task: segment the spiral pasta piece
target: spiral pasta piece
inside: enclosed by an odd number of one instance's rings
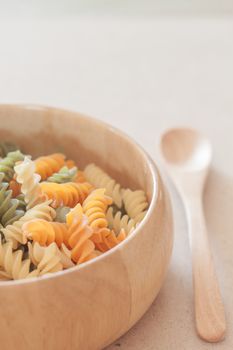
[[[120,209],[122,206],[122,201],[121,188],[120,184],[119,184],[105,172],[99,167],[94,164],[90,164],[84,169],[84,174],[89,182],[97,188],[105,188],[106,190],[106,195],[110,196],[113,200],[113,201]]]
[[[62,243],[66,243],[68,234],[67,233],[67,225],[64,223],[54,222],[50,222],[43,219],[34,219],[25,223],[24,223],[22,227],[23,235],[25,235],[27,239],[34,240],[32,241],[37,242],[42,246],[48,246],[52,243],[54,242],[56,243],[58,247],[60,247]]]
[[[12,192],[11,190],[7,190],[8,186],[8,183],[1,182],[5,174],[1,173],[0,174],[0,221],[1,227],[4,227],[10,224],[17,220],[24,215],[24,210],[20,210],[19,207],[19,201],[16,199],[12,199]]]
[[[77,174],[75,177],[73,181],[79,183],[87,182],[87,180],[85,176],[83,171],[79,170],[78,169]]]
[[[18,196],[19,194],[20,196],[21,190],[21,184],[20,184],[14,179],[12,179],[9,183],[9,188],[12,192],[12,197],[14,198]]]
[[[123,191],[123,200],[125,208],[128,214],[135,222],[136,223],[140,222],[144,217],[147,211],[148,205],[147,199],[144,191],[140,190],[134,191],[129,190],[131,189],[127,189]]]
[[[29,257],[32,263],[36,266],[38,273],[39,276],[49,273],[57,272],[62,270],[63,266],[61,262],[61,258],[59,254],[59,250],[56,245],[55,243],[51,243],[50,245],[46,247],[42,246],[37,242],[32,243],[28,242],[28,247]]]
[[[26,205],[27,207],[24,196],[21,192],[16,198],[18,201],[18,209],[20,209],[24,211],[25,213],[26,209]]]
[[[30,272],[30,267],[31,263],[30,259],[23,259],[23,254],[22,250],[13,251],[13,243],[11,242],[4,243],[4,245],[0,240],[0,276],[1,276],[6,279],[11,279],[15,280],[25,278],[30,278],[38,276],[38,270],[34,270]]]
[[[40,187],[42,191],[48,198],[52,200],[52,206],[55,208],[62,206],[74,207],[78,203],[82,203],[88,195],[92,189],[92,186],[88,182],[82,183],[76,183],[70,182],[62,184],[53,183],[45,182],[40,183]]]
[[[0,215],[2,228],[12,224],[16,221],[20,219],[24,214],[24,211],[22,210],[17,209],[18,207],[19,201],[16,199],[11,199],[11,197],[10,190],[8,194],[0,206]]]
[[[40,175],[41,179],[45,180],[54,173],[58,172],[65,164],[65,157],[63,154],[59,153],[55,153],[50,155],[40,157],[34,160],[35,168],[35,172]]]
[[[24,156],[19,150],[14,152],[9,152],[6,157],[0,160],[0,172],[5,174],[4,175],[3,181],[4,180],[8,182],[13,178],[14,172],[14,167],[15,165],[18,161],[22,161],[24,158]]]
[[[73,160],[69,159],[67,161],[66,159],[64,165],[70,169],[77,166],[76,165],[76,164]]]
[[[77,169],[76,167],[70,168],[69,169],[66,165],[65,167],[63,167],[56,173],[55,173],[49,177],[48,177],[47,181],[57,183],[59,184],[64,183],[75,181],[74,180],[77,174]]]
[[[121,229],[120,233],[117,236],[114,230],[110,230],[109,228],[102,228],[97,231],[92,235],[91,239],[95,245],[95,246],[99,251],[104,252],[105,252],[111,249],[120,243],[125,239],[127,235],[124,229]]]
[[[95,228],[100,228],[107,227],[108,223],[106,217],[106,211],[108,206],[112,203],[112,199],[108,196],[104,195],[106,190],[103,188],[101,189],[97,189],[91,192],[88,196],[83,203],[83,210],[85,215],[87,216],[90,227]]]
[[[122,211],[117,211],[114,215],[113,208],[111,207],[109,207],[106,214],[106,220],[107,218],[109,228],[114,230],[117,233],[119,233],[123,228],[127,235],[135,228],[136,224],[134,220],[130,218],[127,214],[124,215],[120,212]]]
[[[24,199],[27,204],[27,208],[31,208],[37,204],[43,202],[46,198],[42,193],[39,183],[40,181],[40,175],[39,175],[35,173],[35,165],[33,161],[29,158],[25,157],[24,161],[20,163],[21,164],[15,166],[16,179],[19,184],[21,184],[21,191],[24,195]]]
[[[58,254],[60,258],[61,263],[64,269],[66,269],[75,266],[74,262],[72,260],[72,251],[65,246],[66,245],[62,243],[62,244],[59,250],[58,249]]]
[[[95,252],[95,245],[90,239],[93,233],[93,231],[88,224],[88,218],[83,214],[83,210],[80,204],[78,204],[67,214],[68,238],[68,245],[71,249],[71,257],[74,262],[78,264],[82,263],[91,259],[97,256]]]
[[[39,219],[43,219],[48,221],[52,221],[55,217],[56,213],[54,209],[50,207],[50,201],[46,201],[46,202],[41,203],[28,210],[20,219],[16,221],[11,225],[7,225],[7,227],[1,229],[2,233],[3,233],[6,240],[8,241],[12,241],[14,250],[18,248],[19,244],[25,244],[27,243],[27,239],[23,232],[22,228],[24,223],[31,220],[38,218]]]

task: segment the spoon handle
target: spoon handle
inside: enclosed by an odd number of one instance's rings
[[[185,199],[185,204],[188,220],[190,244],[192,255],[193,277],[193,281],[195,304],[195,313],[197,333],[203,339],[209,342],[217,342],[223,339],[225,334],[226,328],[225,314],[215,270],[209,244],[203,209],[202,199],[193,197],[193,198],[189,200]]]

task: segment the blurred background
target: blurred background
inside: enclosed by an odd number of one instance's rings
[[[230,240],[232,236],[233,165],[229,158],[232,147],[233,111],[233,0],[227,0],[38,0],[0,0],[0,103],[32,103],[72,109],[97,117],[121,129],[134,138],[157,160],[157,147],[159,136],[165,128],[178,125],[185,125],[195,127],[203,131],[213,143],[214,151],[213,168],[218,169],[211,172],[205,199],[205,206],[215,260],[227,310],[232,310],[232,245]],[[122,349],[147,350],[162,349],[213,349],[198,340],[194,333],[192,311],[193,306],[190,255],[182,205],[173,190],[176,225],[176,238],[172,263],[164,288],[148,313],[126,336],[116,343]],[[227,342],[220,349],[233,349],[233,334],[228,334]],[[169,347],[169,339],[174,339],[174,348]],[[233,325],[233,315],[227,314],[228,319]],[[114,343],[108,350],[116,348]]]
[[[206,15],[210,16],[229,15],[233,10],[233,5],[231,0],[19,0],[21,1],[14,0],[6,1],[0,0],[1,10],[0,15],[2,17],[10,15],[17,16],[21,15],[26,16],[43,16],[47,17],[68,16],[73,16],[82,14],[105,15],[143,16],[172,15]]]
[[[66,0],[0,0],[0,103],[35,103],[62,107],[81,111],[100,118],[124,130],[136,139],[154,156],[155,152],[155,141],[161,130],[170,125],[182,124],[195,126],[202,129],[213,138],[225,137],[226,149],[231,147],[231,135],[229,122],[233,114],[233,68],[233,0],[227,0]],[[217,148],[215,156],[221,150]],[[222,158],[219,153],[220,163]]]

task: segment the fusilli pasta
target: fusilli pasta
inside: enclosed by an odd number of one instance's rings
[[[63,184],[51,183],[47,182],[43,182],[39,185],[42,191],[48,198],[52,200],[52,205],[55,209],[56,208],[60,206],[66,206],[73,207],[78,203],[82,203],[84,200],[88,195],[92,189],[92,186],[88,183],[87,182],[83,183],[75,183],[71,182]]]
[[[14,152],[9,152],[6,157],[0,160],[0,172],[3,173],[4,173],[4,178],[3,180],[8,182],[13,178],[14,174],[14,167],[16,163],[23,160],[24,158],[24,156],[19,150]]]
[[[16,198],[17,199],[19,203],[18,204],[18,209],[20,209],[24,211],[26,211],[26,204],[24,196],[21,192]]]
[[[111,249],[123,241],[126,237],[126,233],[124,229],[121,229],[121,230],[117,237],[116,233],[108,228],[103,228],[98,231],[97,231],[92,235],[91,240],[94,242],[97,249],[102,252],[105,252]]]
[[[0,280],[8,280],[34,277],[63,270],[85,262],[98,256],[118,245],[127,237],[143,218],[148,208],[148,204],[145,193],[141,190],[135,191],[128,189],[123,189],[119,183],[98,166],[94,164],[87,165],[84,171],[78,169],[75,161],[68,159],[62,153],[55,153],[32,160],[30,156],[25,156],[18,150],[10,153],[11,145],[0,145],[0,156],[6,156],[0,162]]]
[[[59,250],[58,249],[58,254],[60,258],[61,263],[64,269],[66,269],[75,266],[74,262],[72,261],[71,254],[72,256],[72,251],[65,246],[66,245],[62,243],[62,244]]]
[[[90,239],[94,231],[88,226],[88,222],[87,217],[83,214],[83,210],[80,204],[77,204],[75,208],[70,211],[67,215],[68,235],[68,244],[71,249],[71,256],[72,260],[78,264],[82,263],[91,259],[96,256],[95,249],[95,245]]]
[[[64,165],[68,167],[69,169],[75,167],[76,167],[76,165],[74,161],[69,159],[65,161]]]
[[[43,156],[38,158],[34,161],[35,165],[35,172],[40,175],[42,180],[45,180],[54,173],[59,171],[65,164],[65,157],[63,154],[59,153],[55,153],[47,156]]]
[[[77,174],[77,167],[69,168],[67,166],[60,168],[59,172],[55,173],[49,177],[48,177],[47,181],[61,184],[62,183],[72,182],[75,178]]]
[[[19,220],[15,221],[12,225],[8,225],[6,228],[2,228],[1,230],[4,235],[5,239],[8,241],[12,241],[14,250],[18,248],[19,244],[25,244],[27,243],[27,239],[25,235],[23,233],[22,227],[25,222],[32,220],[37,218],[42,219],[49,221],[51,221],[55,218],[56,214],[55,210],[49,206],[50,202],[51,201],[47,201],[42,203],[35,206],[27,211]]]
[[[113,200],[114,203],[120,208],[122,207],[122,203],[121,186],[112,178],[99,167],[94,164],[90,164],[85,168],[84,173],[88,181],[97,188],[105,188],[106,190],[106,195],[110,196]]]
[[[7,190],[8,186],[8,183],[3,183],[2,180],[4,178],[4,174],[0,172],[0,219],[1,227],[4,227],[14,222],[24,215],[24,210],[22,210],[18,209],[19,205],[19,201],[16,199],[12,199],[12,192],[11,190]]]
[[[96,189],[88,195],[88,196],[83,203],[83,210],[85,214],[88,218],[89,225],[93,228],[100,228],[107,227],[106,211],[108,206],[112,203],[112,199],[108,196],[105,195],[105,189]]]
[[[21,190],[24,195],[24,199],[27,204],[27,208],[31,208],[37,204],[42,203],[46,198],[42,193],[39,183],[41,179],[39,175],[35,173],[35,165],[33,161],[29,158],[25,157],[24,161],[20,163],[21,164],[15,166],[16,178],[17,182],[22,185],[21,186]]]
[[[30,278],[38,276],[38,270],[36,270],[30,271],[31,260],[29,259],[23,259],[23,254],[22,250],[13,251],[13,243],[11,242],[4,243],[4,245],[0,240],[0,276],[1,276],[5,279],[13,279],[13,280],[25,278]]]
[[[146,197],[145,192],[140,190],[134,191],[132,191],[129,189],[123,191],[123,200],[126,211],[131,218],[134,219],[135,223],[137,223],[141,221],[144,217],[147,211],[148,205],[148,203]]]
[[[39,243],[42,246],[47,246],[54,242],[56,243],[59,248],[63,242],[66,243],[68,234],[67,233],[67,225],[64,223],[54,222],[50,222],[43,219],[34,219],[23,224],[22,228],[23,232],[23,235],[29,239]]]
[[[83,171],[79,170],[78,169],[77,174],[73,181],[79,183],[87,182],[87,180],[85,176]]]
[[[59,255],[59,251],[55,243],[51,243],[49,246],[45,247],[39,246],[41,245],[37,242],[33,243],[28,242],[28,245],[29,257],[32,263],[36,266],[36,270],[39,276],[49,273],[57,272],[62,270],[63,266],[61,262],[61,258]]]
[[[107,218],[109,228],[114,230],[117,233],[119,233],[121,229],[124,229],[127,234],[128,234],[134,229],[136,224],[134,220],[132,219],[126,214],[123,215],[121,211],[117,211],[114,215],[112,207],[109,207],[106,214],[106,220]]]
[[[20,195],[21,191],[21,184],[20,184],[14,179],[12,179],[9,183],[9,188],[12,192],[12,197],[18,197],[16,196]]]

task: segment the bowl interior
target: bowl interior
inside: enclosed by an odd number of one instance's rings
[[[33,106],[16,106],[2,105],[0,108],[0,141],[4,140],[16,142],[24,151],[36,156],[45,155],[54,152],[62,152],[72,159],[76,161],[79,168],[83,169],[88,163],[93,162],[100,166],[118,181],[123,186],[133,189],[143,189],[146,193],[150,202],[152,199],[154,188],[154,176],[151,163],[146,155],[139,146],[123,133],[108,125],[92,118],[73,112],[58,109]]]

